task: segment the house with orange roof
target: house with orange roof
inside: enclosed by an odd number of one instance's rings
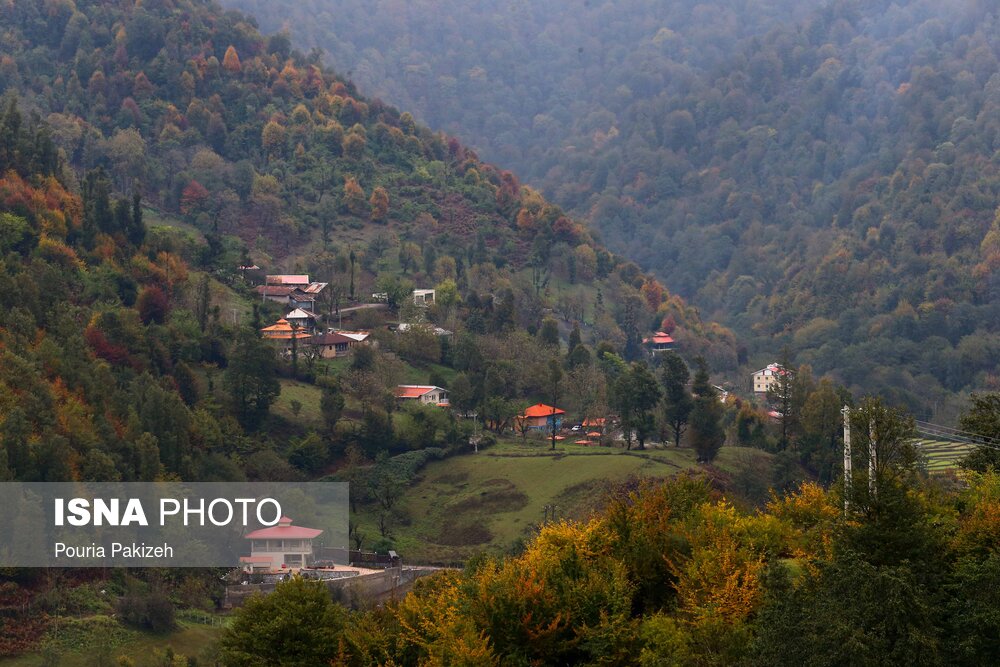
[[[292,519],[282,516],[276,525],[259,529],[249,533],[243,537],[250,541],[250,555],[241,557],[240,562],[249,572],[269,572],[302,568],[310,564],[313,558],[313,539],[322,534],[323,530],[292,525]]]
[[[416,401],[422,404],[434,405],[444,407],[449,405],[448,393],[446,389],[437,386],[419,385],[398,385],[395,390],[395,395],[398,400],[403,401]]]
[[[674,338],[670,335],[662,331],[658,331],[653,336],[643,339],[643,343],[647,346],[654,355],[675,349],[676,343]]]
[[[293,338],[297,344],[303,345],[308,343],[311,336],[306,329],[300,327],[283,318],[278,320],[275,324],[265,327],[260,330],[262,337],[272,341],[282,350],[286,351],[291,349]]]
[[[524,427],[531,429],[542,429],[551,430],[554,426],[555,430],[560,428],[565,411],[556,407],[540,403],[527,407],[524,411],[517,419],[522,421]]]

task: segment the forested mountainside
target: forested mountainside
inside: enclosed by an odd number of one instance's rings
[[[954,392],[996,387],[998,300],[997,146],[1000,96],[996,6],[986,2],[906,2],[740,3],[568,3],[497,4],[485,11],[447,2],[422,23],[419,10],[340,3],[336,12],[308,3],[261,3],[233,0],[258,11],[276,29],[288,18],[293,37],[326,48],[335,67],[367,80],[384,78],[375,88],[408,100],[417,112],[515,164],[523,178],[590,222],[613,248],[623,251],[703,309],[749,337],[751,359],[763,361],[787,344],[797,359],[854,387],[876,390],[928,414]],[[383,47],[374,38],[387,33]]]
[[[517,412],[524,400],[542,396],[548,357],[560,358],[558,325],[582,324],[583,355],[603,340],[628,357],[637,357],[640,337],[666,320],[690,354],[705,354],[717,368],[736,364],[735,342],[727,330],[700,322],[695,311],[637,268],[608,253],[579,225],[509,174],[482,162],[457,142],[418,126],[409,115],[365,98],[279,37],[263,38],[244,16],[201,1],[9,3],[0,8],[4,48],[0,70],[6,97],[0,122],[2,292],[0,296],[2,474],[22,479],[144,479],[175,475],[190,479],[279,478],[314,475],[354,444],[368,457],[456,440],[455,419],[431,419],[432,428],[403,434],[409,417],[397,416],[394,433],[392,389],[407,377],[426,381],[432,365],[460,383],[473,406],[488,392],[497,413]],[[300,271],[330,284],[318,306],[331,313],[360,295],[382,291],[396,317],[415,316],[401,307],[414,285],[438,286],[444,299],[426,315],[456,333],[454,343],[439,342],[423,328],[385,342],[386,358],[363,355],[346,382],[305,350],[280,357],[255,331],[285,314],[252,292],[239,268],[255,262],[269,273]],[[284,385],[306,381],[282,415],[269,412]],[[344,410],[360,428],[336,423]]]
[[[689,76],[683,70],[693,66],[708,70],[725,64],[740,47],[742,39],[762,34],[778,23],[805,17],[821,0],[678,1],[624,0],[620,2],[514,1],[487,0],[479,3],[383,0],[367,3],[357,2],[226,0],[223,4],[245,10],[257,19],[265,33],[285,32],[304,49],[321,49],[328,62],[370,94],[410,110],[430,126],[454,133],[494,161],[537,183],[558,162],[556,147],[569,142],[577,127],[608,131],[607,113],[618,114],[634,99],[658,94],[666,76]],[[619,89],[607,97],[610,74]],[[662,73],[665,62],[678,69]]]

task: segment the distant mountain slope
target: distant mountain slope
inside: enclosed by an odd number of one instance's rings
[[[323,49],[329,63],[370,93],[410,110],[429,125],[458,135],[492,160],[516,171],[522,178],[536,183],[558,162],[557,149],[571,145],[575,128],[587,125],[596,130],[608,113],[618,113],[632,100],[654,93],[664,82],[663,62],[668,62],[678,76],[688,77],[690,67],[711,68],[730,59],[742,38],[763,34],[775,24],[805,16],[820,0],[713,0],[578,2],[564,0],[463,2],[459,0],[400,2],[396,0],[329,2],[322,0],[225,0],[223,4],[245,10],[258,19],[265,34],[287,30],[298,46]]]
[[[997,387],[1000,229],[994,221],[1000,187],[996,164],[1000,91],[996,6],[983,2],[938,2],[710,3],[540,3],[490,6],[483,13],[448,3],[431,17],[387,3],[378,11],[350,3],[327,15],[318,6],[307,26],[280,5],[231,0],[261,10],[277,28],[277,16],[287,16],[293,35],[328,48],[336,65],[392,94],[400,94],[428,117],[509,159],[559,203],[588,218],[609,244],[660,276],[683,295],[751,338],[750,355],[764,362],[787,344],[798,358],[858,389],[878,390],[925,412],[952,399],[955,392]],[[446,83],[459,93],[441,94]],[[420,100],[417,90],[436,91]]]

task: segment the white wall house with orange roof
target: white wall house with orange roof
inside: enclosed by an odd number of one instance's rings
[[[313,558],[313,540],[323,533],[322,530],[293,525],[290,518],[282,516],[277,525],[263,528],[253,531],[244,536],[250,543],[250,556],[240,557],[241,564],[250,571],[267,572],[296,569],[309,565]]]
[[[421,385],[398,385],[395,391],[396,398],[402,401],[416,401],[422,404],[445,406],[449,404],[448,393],[446,389],[437,386]]]

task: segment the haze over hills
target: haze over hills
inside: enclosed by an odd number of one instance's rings
[[[264,3],[231,0],[256,12],[267,30],[289,25],[297,43],[324,48],[336,68],[370,84],[390,100],[405,99],[420,116],[465,138],[585,219],[610,243],[749,340],[750,359],[765,362],[788,344],[795,358],[856,388],[877,391],[928,414],[971,390],[995,388],[1000,357],[997,204],[998,68],[997,9],[987,2],[884,2],[747,3],[552,2],[471,6],[456,2],[434,3],[435,12],[364,3]]]

